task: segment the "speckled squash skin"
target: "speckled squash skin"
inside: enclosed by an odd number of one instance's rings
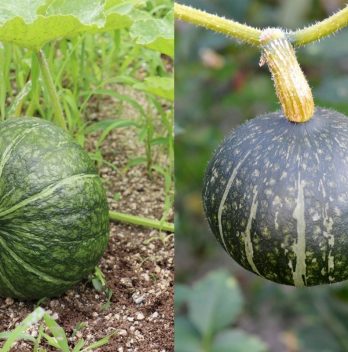
[[[101,181],[91,160],[86,152],[79,146],[64,131],[52,124],[41,119],[31,118],[10,119],[0,124],[0,296],[22,299],[35,299],[60,295],[91,273],[105,250],[108,241],[109,225],[107,200]]]
[[[348,279],[348,118],[337,112],[318,108],[312,119],[305,123],[296,124],[288,121],[282,113],[278,112],[258,117],[235,129],[217,150],[206,171],[203,193],[204,208],[211,228],[218,240],[228,253],[243,267],[265,278],[278,283],[297,286],[310,286],[337,282]]]

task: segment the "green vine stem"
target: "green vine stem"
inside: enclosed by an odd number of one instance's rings
[[[290,40],[297,46],[302,46],[318,40],[322,38],[330,35],[342,29],[348,25],[348,4],[346,7],[335,14],[320,22],[306,28],[297,31],[290,34]]]
[[[253,45],[259,45],[260,43],[259,38],[261,34],[261,31],[252,27],[247,26],[231,20],[207,13],[203,11],[187,6],[175,3],[174,8],[175,17],[180,20],[218,32],[250,44]]]
[[[49,67],[46,57],[43,51],[41,50],[36,53],[38,60],[43,79],[46,85],[53,107],[55,115],[56,123],[61,127],[66,130],[67,130],[66,120],[65,119],[62,108],[60,103],[59,98]]]
[[[149,228],[156,229],[163,231],[170,232],[174,232],[174,224],[157,220],[149,219],[137,216],[111,211],[109,213],[109,217],[112,221],[116,221],[130,224],[137,225]]]
[[[205,12],[185,5],[175,4],[174,9],[175,17],[180,20],[218,32],[234,38],[243,42],[253,45],[260,46],[260,40],[261,30],[224,18],[214,15]],[[288,33],[288,38],[293,45],[298,46],[305,45],[318,40],[335,32],[343,28],[348,25],[348,4],[345,8],[328,18],[309,27],[293,32]]]

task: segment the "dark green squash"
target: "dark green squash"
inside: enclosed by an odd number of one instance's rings
[[[243,267],[265,278],[281,284],[300,286],[308,286],[332,283],[348,279],[348,118],[340,113],[317,108],[313,117],[307,122],[298,124],[289,122],[280,111],[256,118],[235,129],[217,150],[207,169],[204,182],[203,197],[205,212],[212,230],[218,240],[228,253]]]
[[[41,119],[31,118],[10,119],[0,124],[0,295],[23,299],[34,299],[60,295],[91,273],[103,254],[107,245],[109,228],[108,207],[104,189],[94,166],[87,153],[79,146],[64,131],[52,124]]]

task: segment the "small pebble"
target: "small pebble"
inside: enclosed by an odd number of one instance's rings
[[[144,302],[145,298],[145,296],[137,293],[134,293],[132,296],[133,301],[137,304],[140,304]]]
[[[12,305],[14,302],[15,301],[11,298],[6,298],[5,301],[5,305],[8,306]]]
[[[138,314],[137,312],[136,319],[139,320],[143,320],[145,317],[143,313],[139,312]]]
[[[128,334],[127,330],[123,329],[120,329],[118,332],[119,335],[123,336],[127,336]]]

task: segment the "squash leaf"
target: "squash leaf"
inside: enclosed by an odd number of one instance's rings
[[[189,320],[184,317],[180,316],[175,318],[175,352],[201,352],[202,350],[201,343],[201,339],[198,333],[193,326]]]
[[[267,346],[259,339],[240,330],[236,329],[234,330],[230,330],[224,331],[218,335],[216,339],[213,344],[212,352],[231,352],[229,351],[238,352],[250,352],[248,351],[257,352],[264,352],[268,351]]]
[[[241,311],[243,300],[237,282],[227,271],[220,270],[207,275],[203,280],[198,282],[194,285],[188,300],[188,307],[189,317],[197,330],[204,336],[211,336],[234,322]]]
[[[189,297],[191,292],[191,288],[189,286],[181,284],[176,284],[175,287],[175,297],[174,295],[175,300],[174,302],[175,308],[175,312],[178,313],[178,312],[182,307],[183,305],[187,303]]]
[[[148,77],[142,82],[140,82],[134,85],[134,88],[164,98],[171,101],[174,101],[174,82],[173,78],[167,77]]]
[[[134,39],[137,44],[159,52],[167,55],[173,58],[174,54],[174,37],[173,18],[173,14],[171,11],[164,19],[149,18],[148,14],[145,11],[143,19],[140,12],[138,10],[137,15],[137,19],[134,23],[131,28],[131,35]]]
[[[14,43],[20,46],[38,50],[46,43],[56,39],[74,36],[80,33],[105,31],[113,29],[119,29],[130,26],[132,22],[130,13],[132,8],[131,1],[117,1],[113,0],[112,4],[99,0],[81,0],[77,1],[61,0],[35,0],[31,1],[21,0],[11,0],[0,4],[0,41]]]

